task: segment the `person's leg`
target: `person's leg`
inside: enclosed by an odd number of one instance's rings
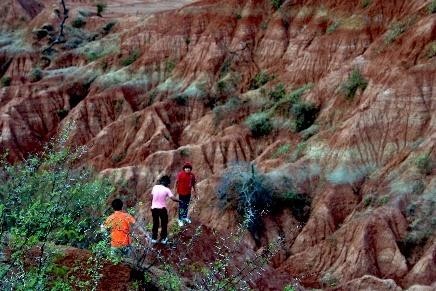
[[[160,217],[161,219],[161,237],[160,235],[161,240],[163,240],[167,238],[168,233],[167,229],[168,221],[168,213],[166,208],[165,208],[161,209]]]
[[[188,195],[184,196],[180,196],[179,198],[181,201],[179,204],[179,219],[182,220],[186,219],[187,217],[189,204],[191,196],[192,195]]]
[[[157,240],[158,235],[159,223],[159,210],[161,209],[152,209],[153,224],[152,231],[152,238],[153,240]]]

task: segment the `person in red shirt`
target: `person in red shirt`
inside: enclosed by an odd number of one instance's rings
[[[193,194],[197,196],[196,183],[196,179],[194,174],[192,171],[192,163],[186,162],[183,166],[182,170],[178,173],[175,184],[175,192],[178,196],[180,200],[179,206],[178,217],[178,222],[179,226],[183,226],[185,222],[186,223],[190,223],[191,221],[188,217],[188,209],[191,198],[191,190],[193,190]]]
[[[114,199],[111,204],[114,211],[114,213],[107,218],[102,226],[102,228],[111,230],[111,247],[115,250],[120,251],[124,255],[129,255],[131,250],[130,249],[131,240],[130,235],[131,226],[135,223],[135,219],[129,214],[121,211],[123,207],[123,202],[119,199]]]

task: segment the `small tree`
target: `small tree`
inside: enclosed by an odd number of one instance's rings
[[[246,120],[245,123],[250,129],[253,136],[257,138],[257,137],[261,137],[267,135],[273,130],[273,126],[270,118],[268,114],[264,112],[258,112],[260,113],[255,113],[250,115]]]
[[[102,17],[102,14],[105,10],[107,6],[107,4],[105,3],[100,3],[102,2],[96,4],[97,14],[98,16]]]
[[[344,94],[346,99],[352,100],[354,97],[358,89],[361,89],[362,91],[366,88],[368,83],[361,73],[357,68],[354,68],[348,77],[348,78],[343,85],[342,83],[341,89]]]

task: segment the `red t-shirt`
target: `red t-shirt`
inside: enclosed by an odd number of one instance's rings
[[[191,193],[191,189],[195,184],[196,183],[195,176],[191,171],[191,173],[187,173],[184,171],[182,171],[178,173],[177,178],[177,193],[180,195],[190,195]]]

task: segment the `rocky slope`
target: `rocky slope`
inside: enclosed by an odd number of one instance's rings
[[[340,1],[284,1],[278,9],[269,1],[198,1],[180,8],[182,1],[142,2],[125,9],[125,3],[110,1],[102,17],[97,16],[90,1],[66,1],[70,8],[65,30],[65,41],[48,54],[42,52],[58,33],[60,9],[55,1],[12,0],[0,5],[5,14],[0,23],[0,74],[3,86],[0,90],[0,150],[8,150],[10,160],[23,159],[28,153],[40,150],[46,141],[71,122],[70,143],[87,147],[83,163],[91,165],[103,174],[125,183],[122,190],[130,206],[136,206],[140,218],[146,223],[150,219],[148,191],[162,173],[175,174],[185,160],[191,161],[199,178],[200,199],[193,210],[195,222],[225,233],[237,225],[233,210],[224,211],[219,208],[216,187],[223,172],[235,161],[252,161],[263,171],[288,176],[299,191],[311,198],[310,217],[303,226],[288,209],[263,217],[266,228],[260,243],[266,245],[278,236],[284,237],[283,246],[270,266],[278,275],[274,285],[265,278],[257,281],[258,289],[279,288],[295,277],[303,286],[355,290],[361,288],[394,290],[418,285],[435,287],[436,275],[435,205],[436,73],[436,14],[428,10],[434,1]],[[301,95],[301,101],[316,107],[315,123],[307,128],[299,128],[286,97],[276,98],[270,93],[281,83],[287,93]],[[255,137],[243,122],[249,115],[261,111],[270,113],[274,129],[267,136]],[[247,237],[246,249],[256,248],[254,242]]]

